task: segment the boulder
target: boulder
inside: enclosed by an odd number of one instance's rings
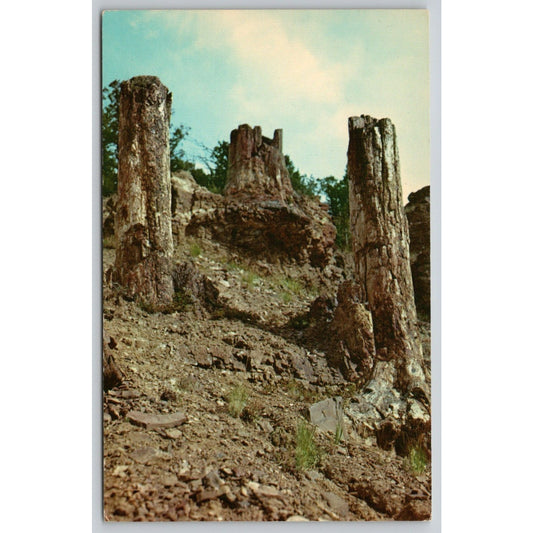
[[[408,195],[409,203],[404,207],[409,224],[410,244],[410,260],[413,282],[415,301],[417,312],[419,318],[429,320],[431,315],[431,273],[430,236],[431,232],[430,221],[430,185]]]

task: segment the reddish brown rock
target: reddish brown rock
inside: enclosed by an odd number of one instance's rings
[[[171,271],[171,261],[173,250],[171,226],[171,203],[169,141],[169,125],[172,95],[157,77],[150,76],[140,76],[121,83],[119,122],[118,204],[115,219],[116,251],[115,269],[116,278],[130,297],[138,297],[148,309],[157,310],[167,308],[173,302],[173,285]]]
[[[429,319],[431,315],[431,293],[430,250],[430,186],[426,186],[419,190],[410,194],[408,198],[409,202],[405,207],[405,211],[409,222],[410,246],[410,259],[416,308],[420,319]]]
[[[355,259],[355,277],[361,288],[361,298],[368,303],[372,316],[377,357],[394,362],[396,374],[395,387],[405,392],[418,387],[428,393],[422,366],[423,353],[417,330],[417,320],[410,266],[408,225],[403,206],[398,149],[395,128],[390,119],[378,120],[368,116],[349,118],[348,176],[349,180],[350,222],[352,237],[352,247]]]
[[[105,392],[121,384],[124,378],[123,373],[118,366],[115,361],[112,351],[117,346],[115,340],[104,331],[103,336],[103,388]]]

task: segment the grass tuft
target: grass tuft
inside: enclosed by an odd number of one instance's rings
[[[304,470],[315,467],[320,462],[320,451],[315,442],[315,436],[314,431],[306,422],[300,422],[297,427],[295,449],[295,454],[296,470]]]
[[[410,449],[408,454],[404,461],[404,466],[416,475],[421,474],[425,471],[428,465],[428,457],[425,451],[422,446],[418,445],[413,445]]]
[[[239,418],[243,413],[248,401],[248,392],[246,388],[242,385],[236,385],[230,392],[227,397],[229,414],[235,418]]]
[[[200,246],[196,243],[195,242],[190,245],[190,249],[189,249],[191,257],[197,257],[201,255],[202,254],[202,250]]]

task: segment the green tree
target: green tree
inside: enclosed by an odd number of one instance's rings
[[[309,196],[316,196],[319,192],[319,185],[313,176],[302,175],[296,167],[288,155],[285,155],[285,165],[288,171],[293,188],[298,193]]]
[[[349,192],[347,171],[346,170],[342,180],[337,180],[334,176],[329,176],[321,180],[320,185],[322,192],[325,196],[330,207],[330,213],[337,230],[337,236],[336,241],[338,246],[343,249],[350,249],[349,210]]]
[[[227,179],[228,165],[229,143],[226,141],[219,141],[215,147],[211,150],[210,159],[210,171],[208,188],[212,191],[218,193],[222,193],[225,187]]]
[[[170,162],[170,166],[171,172],[176,172],[182,170],[189,170],[189,165],[185,158],[185,151],[179,146],[182,142],[189,134],[190,129],[182,124],[171,129],[169,140]]]
[[[118,162],[118,120],[119,112],[120,80],[115,80],[102,90],[103,102],[102,100],[103,107],[101,119],[102,123],[102,136],[101,141],[102,159],[101,163],[102,175],[102,194],[107,197],[117,191]]]

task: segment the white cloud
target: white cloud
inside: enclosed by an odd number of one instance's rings
[[[230,48],[231,61],[238,61],[246,74],[261,91],[262,96],[269,92],[278,95],[278,99],[303,100],[310,103],[333,103],[343,96],[343,76],[346,66],[328,63],[311,52],[302,40],[292,35],[283,25],[283,13],[271,13],[264,11],[220,11],[208,14],[202,14],[203,22],[209,21],[198,34],[197,46],[204,48],[226,46]]]

